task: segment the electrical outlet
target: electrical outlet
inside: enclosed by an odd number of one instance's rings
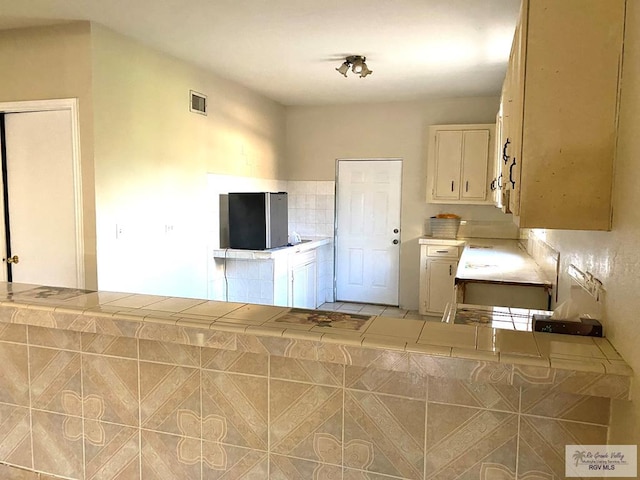
[[[166,224],[165,225],[165,234],[171,234],[174,230],[174,225]]]
[[[116,239],[120,239],[124,236],[125,230],[124,226],[121,224],[116,224]]]

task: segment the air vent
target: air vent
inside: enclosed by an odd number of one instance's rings
[[[207,98],[205,95],[198,93],[194,91],[190,91],[190,111],[204,115],[208,114],[207,113]]]

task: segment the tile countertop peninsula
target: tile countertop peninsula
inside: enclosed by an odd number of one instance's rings
[[[400,372],[410,372],[426,377],[441,377],[483,383],[551,388],[570,393],[628,400],[632,371],[607,339],[495,329],[485,326],[429,322],[419,319],[356,315],[343,312],[295,309],[284,307],[125,293],[95,291],[0,282],[0,342],[3,330],[15,324],[53,329],[142,339],[236,351],[250,352]]]
[[[46,478],[86,479],[105,478],[150,478],[179,479],[248,478],[296,480],[314,478],[421,480],[458,477],[461,471],[474,478],[489,478],[482,470],[488,464],[500,478],[563,478],[565,444],[605,444],[613,399],[628,400],[632,372],[607,340],[499,329],[481,325],[440,323],[408,318],[373,317],[336,312],[147,295],[0,283],[0,477],[30,480]],[[526,312],[501,309],[500,320],[505,327],[511,314],[514,326]]]

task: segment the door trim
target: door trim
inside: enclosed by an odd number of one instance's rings
[[[340,162],[375,161],[399,161],[401,166],[400,177],[400,196],[399,227],[400,231],[398,255],[398,290],[397,294],[398,302],[398,307],[400,300],[400,268],[402,256],[402,230],[402,222],[403,190],[404,170],[404,160],[400,157],[375,157],[373,158],[336,158],[335,163],[335,199],[334,231],[333,246],[334,250],[333,281],[333,295],[334,301],[338,301],[337,292],[337,272],[336,263],[338,259],[338,222],[339,200],[338,190],[339,174],[339,166]]]
[[[53,111],[68,110],[71,114],[72,160],[74,191],[76,255],[76,277],[78,288],[85,288],[84,234],[81,168],[79,126],[79,111],[77,98],[68,98],[66,99],[38,100],[30,101],[0,102],[0,112],[7,114],[12,113],[24,113],[44,111]],[[3,275],[6,282],[6,271]]]

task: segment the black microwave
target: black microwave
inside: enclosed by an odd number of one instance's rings
[[[228,193],[229,226],[229,247],[236,249],[262,250],[284,246],[288,244],[288,205],[286,192],[249,192],[245,193]]]

